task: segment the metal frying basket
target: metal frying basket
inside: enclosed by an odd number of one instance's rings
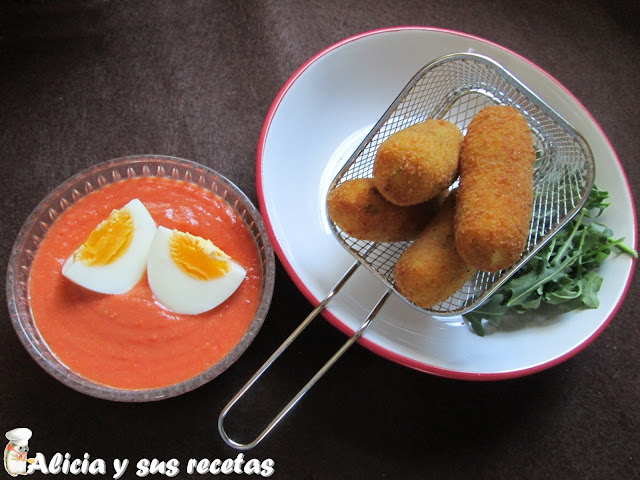
[[[330,190],[347,180],[371,176],[376,153],[381,143],[393,133],[430,118],[445,119],[459,126],[464,133],[475,114],[486,106],[498,104],[516,107],[525,117],[533,133],[535,148],[538,154],[534,169],[534,207],[526,248],[520,260],[510,269],[495,273],[479,272],[457,292],[448,299],[428,309],[422,309],[398,293],[404,300],[423,312],[440,316],[460,315],[468,312],[480,305],[542,247],[577,213],[587,200],[594,181],[594,161],[589,147],[580,134],[516,78],[492,60],[476,54],[456,54],[445,56],[430,63],[416,74],[342,168],[330,186]],[[390,288],[394,288],[393,269],[397,259],[411,242],[381,243],[377,245],[348,236],[329,220],[335,235],[349,252]]]
[[[395,290],[393,276],[394,264],[411,242],[377,243],[350,237],[329,220],[334,235],[356,260],[327,296],[263,365],[221,412],[218,424],[223,439],[231,446],[245,450],[257,445],[315,383],[364,332],[391,293],[397,294],[415,308],[429,314],[439,316],[461,315],[479,306],[557,233],[584,205],[593,187],[595,172],[594,160],[589,146],[580,134],[551,108],[502,66],[487,57],[467,53],[447,55],[433,61],[416,73],[334,178],[329,191],[350,179],[371,177],[376,153],[381,143],[393,133],[430,118],[445,119],[459,126],[464,134],[473,116],[486,106],[498,104],[516,107],[527,120],[533,134],[537,158],[534,168],[534,205],[528,240],[521,258],[512,268],[495,273],[479,272],[457,292],[448,299],[428,309],[421,309]],[[224,419],[233,406],[266,370],[324,308],[361,264],[389,287],[360,327],[252,442],[243,444],[230,439],[224,429]]]

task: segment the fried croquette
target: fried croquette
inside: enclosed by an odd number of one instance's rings
[[[378,148],[374,162],[373,175],[377,189],[388,200],[397,205],[412,205],[428,201],[450,186],[457,176],[459,152],[463,138],[461,130],[454,124],[445,120],[430,119],[392,134]]]
[[[467,263],[480,270],[494,272],[509,268],[515,264],[524,250],[528,236],[532,213],[533,195],[533,171],[535,156],[532,135],[526,120],[517,109],[507,106],[492,106],[485,108],[475,115],[470,123],[460,151],[460,180],[455,219],[455,243],[460,254]]]
[[[422,308],[429,308],[447,299],[457,291],[476,273],[476,269],[468,265],[460,256],[455,246],[454,234],[455,194],[451,194],[445,201],[441,209],[416,239],[399,258],[394,268],[395,288],[410,301]]]
[[[377,191],[372,178],[361,178],[346,181],[331,191],[327,198],[328,216],[347,234],[358,239],[379,242],[389,242],[413,240],[436,212],[440,205],[439,197],[429,202],[406,207],[394,205],[388,201]]]

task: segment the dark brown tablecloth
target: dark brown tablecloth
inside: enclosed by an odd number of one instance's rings
[[[640,36],[638,32],[639,4],[634,1],[389,1],[223,1],[131,2],[102,0],[68,1],[4,1],[0,7],[0,118],[1,264],[6,266],[14,240],[27,215],[50,190],[79,169],[110,158],[143,153],[172,155],[205,163],[231,179],[257,203],[255,184],[256,147],[264,117],[281,86],[311,56],[339,40],[369,30],[406,24],[439,27],[475,34],[514,50],[552,74],[582,102],[600,124],[620,157],[637,203],[640,174],[638,155]],[[275,478],[354,478],[619,479],[640,477],[640,323],[637,316],[639,286],[637,277],[615,319],[593,344],[561,365],[527,377],[500,382],[465,382],[430,376],[386,361],[356,345],[263,444],[245,454],[245,459],[275,460]],[[244,356],[217,380],[179,398],[144,404],[123,404],[95,399],[68,389],[45,373],[25,351],[12,328],[6,306],[0,309],[0,364],[0,432],[22,425],[33,429],[32,452],[105,459],[110,477],[114,458],[129,458],[131,463],[124,478],[136,478],[137,459],[180,460],[183,479],[188,458],[236,458],[239,453],[222,443],[215,424],[222,407],[261,363],[312,308],[279,264],[272,307],[262,331]],[[259,405],[241,410],[256,422],[279,409],[282,402],[345,338],[325,321],[319,321],[253,396]],[[251,427],[232,420],[231,425],[248,436]]]

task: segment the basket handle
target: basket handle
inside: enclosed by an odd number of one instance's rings
[[[268,435],[271,431],[282,419],[347,350],[354,343],[360,338],[370,324],[385,302],[392,290],[388,289],[383,295],[358,329],[307,383],[273,419],[261,433],[251,442],[244,444],[231,439],[224,428],[224,422],[229,411],[275,361],[323,309],[353,274],[360,264],[357,260],[336,284],[326,297],[305,319],[290,335],[282,344],[265,362],[238,392],[223,409],[218,420],[218,429],[224,441],[229,445],[239,450],[248,450],[254,447]]]

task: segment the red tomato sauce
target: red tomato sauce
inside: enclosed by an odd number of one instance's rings
[[[95,382],[122,389],[144,389],[166,386],[192,378],[218,362],[236,346],[248,330],[260,302],[262,280],[259,253],[252,235],[243,221],[220,197],[205,189],[180,180],[152,177],[139,177],[116,182],[92,192],[64,211],[52,225],[39,246],[32,265],[29,288],[32,310],[37,327],[54,354],[72,370]],[[62,275],[61,270],[66,259],[85,241],[92,230],[116,208],[120,208],[134,198],[140,198],[158,225],[176,229],[209,239],[245,268],[248,274],[240,286],[227,301],[210,311],[197,315],[181,315],[170,312],[155,301],[149,287],[146,275],[131,291],[117,295],[105,295],[89,291],[73,283]]]

